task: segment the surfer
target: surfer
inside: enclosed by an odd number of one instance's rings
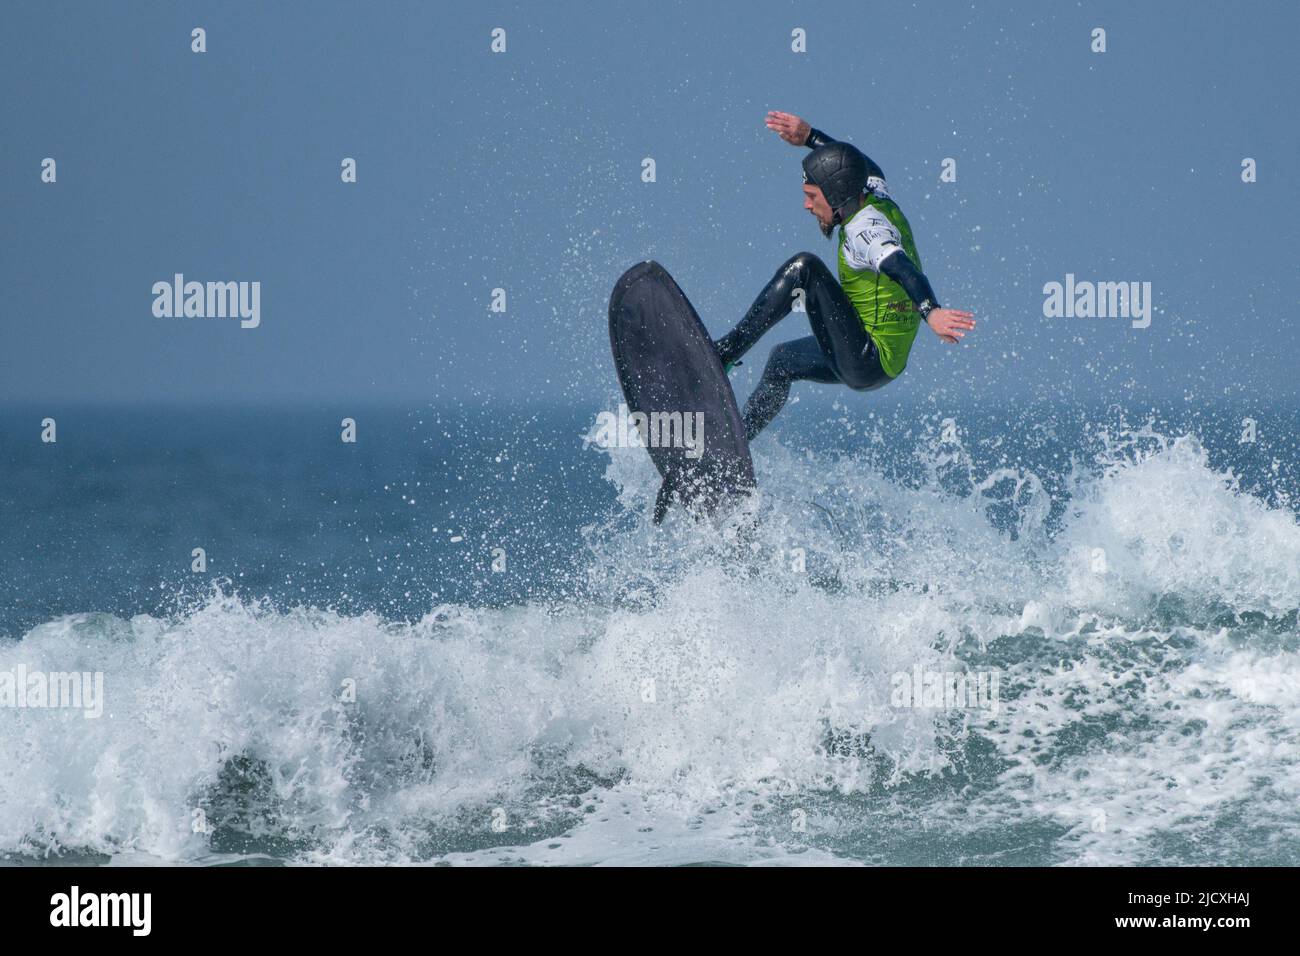
[[[829,238],[838,224],[838,281],[817,255],[801,251],[782,265],[735,328],[713,344],[728,372],[761,337],[792,310],[800,294],[814,335],[780,344],[773,349],[759,383],[746,404],[743,415],[747,438],[752,440],[783,408],[793,381],[806,380],[826,384],[841,383],[861,392],[883,387],[901,375],[922,320],[944,343],[955,344],[976,326],[971,313],[941,307],[921,267],[909,223],[890,196],[881,169],[854,146],[833,139],[793,114],[771,111],[765,124],[786,142],[813,150],[804,160],[804,208],[817,218],[824,236]]]

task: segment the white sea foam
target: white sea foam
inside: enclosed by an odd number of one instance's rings
[[[1300,839],[1300,719],[1295,613],[1300,601],[1300,532],[1292,512],[1268,508],[1213,471],[1196,440],[1149,438],[1078,474],[1060,533],[1047,534],[1048,494],[1035,476],[1011,469],[975,476],[958,447],[934,446],[924,482],[890,481],[859,459],[807,456],[768,442],[759,457],[761,497],[756,532],[737,519],[719,533],[676,514],[658,531],[641,521],[656,484],[643,451],[611,448],[608,473],[626,510],[591,528],[586,587],[573,600],[504,608],[440,607],[413,624],[307,609],[285,612],[224,593],[174,619],[83,614],[52,620],[0,649],[0,667],[105,673],[105,716],[93,722],[56,711],[0,711],[0,851],[36,854],[51,848],[202,862],[259,852],[297,860],[581,863],[1038,862],[1295,861]],[[893,707],[890,676],[919,664],[934,670],[1001,667],[1003,696],[996,715]],[[1009,511],[1014,534],[990,520],[990,509]],[[1244,845],[1254,826],[1268,829],[1264,845]]]

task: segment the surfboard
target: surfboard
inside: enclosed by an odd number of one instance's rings
[[[650,455],[663,480],[655,505],[654,522],[659,524],[674,499],[694,513],[712,515],[753,491],[757,486],[742,419],[729,380],[698,314],[670,274],[658,262],[644,261],[627,270],[616,283],[609,302],[610,340],[615,366],[629,413],[640,432]]]

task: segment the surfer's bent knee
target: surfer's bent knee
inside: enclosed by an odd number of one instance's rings
[[[782,343],[771,350],[761,378],[767,379],[792,377],[793,370],[790,343]]]
[[[825,268],[824,263],[816,254],[809,251],[802,251],[790,257],[782,266],[779,271],[782,273],[793,274],[805,273],[818,267]]]

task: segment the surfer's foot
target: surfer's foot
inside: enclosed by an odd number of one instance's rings
[[[739,359],[729,360],[723,348],[721,340],[714,340],[712,344],[724,368],[724,372],[728,374],[737,366],[744,363]]]

